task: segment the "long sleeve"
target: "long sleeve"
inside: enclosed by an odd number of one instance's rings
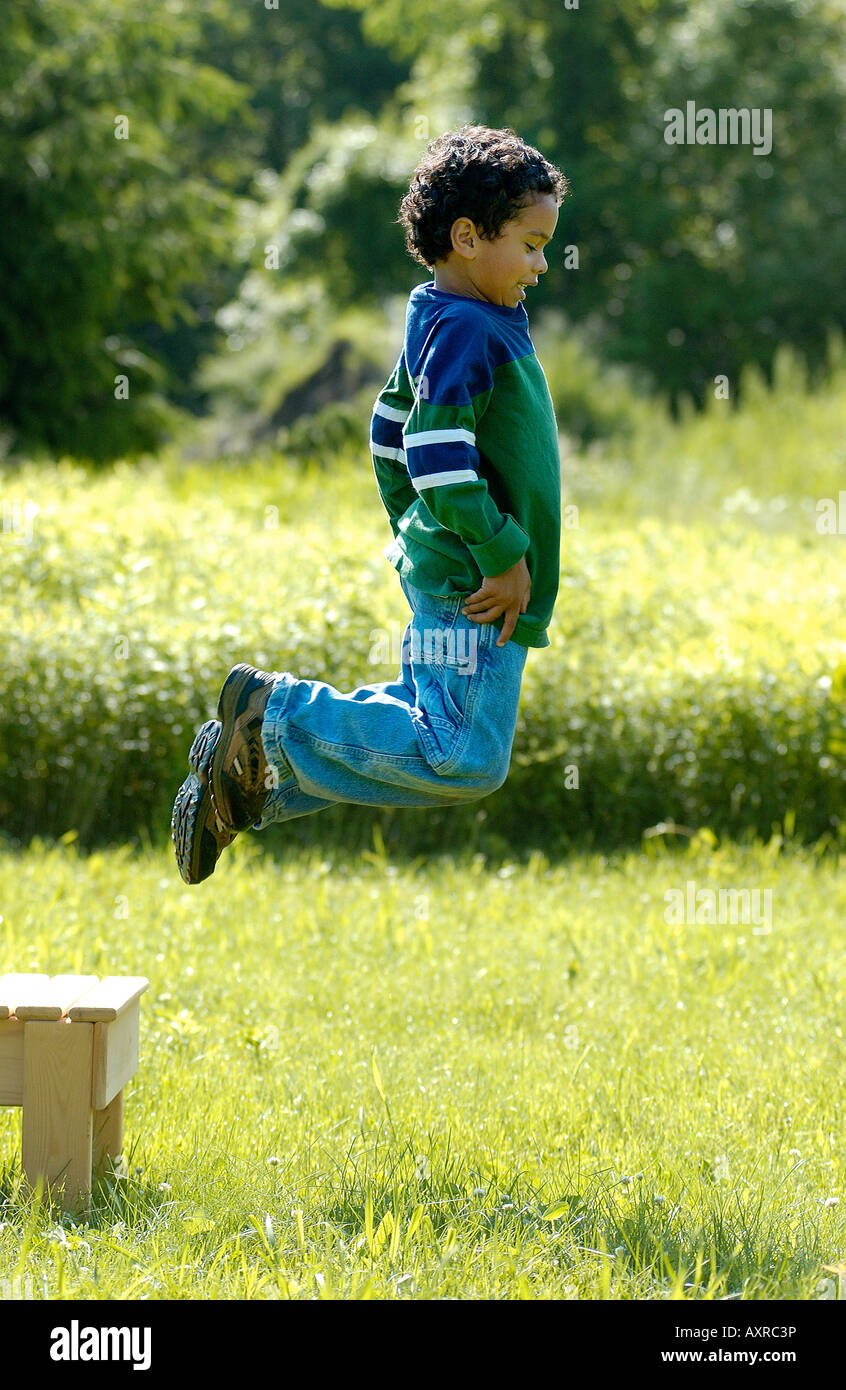
[[[480,471],[480,456],[476,444],[476,427],[489,402],[493,388],[493,377],[483,332],[445,315],[435,326],[427,342],[414,383],[415,393],[410,411],[401,428],[405,467],[412,487],[439,526],[457,534],[467,546],[483,576],[497,575],[512,567],[527,552],[529,537],[512,516],[499,510]],[[406,377],[411,379],[407,360]]]
[[[376,480],[380,495],[388,515],[393,535],[397,535],[399,519],[416,500],[417,496],[409,478],[404,455],[402,428],[409,415],[413,401],[413,389],[410,384],[401,354],[392,374],[375,403],[371,420],[370,447]]]

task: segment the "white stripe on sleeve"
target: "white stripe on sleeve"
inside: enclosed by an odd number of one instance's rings
[[[422,447],[430,445],[453,442],[462,442],[471,445],[475,445],[475,434],[467,430],[459,428],[460,429],[438,429],[409,434],[404,436],[406,450],[410,447]]]
[[[390,421],[403,423],[408,417],[411,411],[403,411],[383,404],[377,400],[372,412]]]
[[[478,481],[478,476],[472,469],[463,469],[461,470],[451,470],[423,475],[411,478],[412,483],[418,492],[424,489],[471,481]]]
[[[378,444],[371,439],[369,446],[371,452],[374,456],[399,461],[404,465],[406,464],[405,451],[401,448],[394,448]]]

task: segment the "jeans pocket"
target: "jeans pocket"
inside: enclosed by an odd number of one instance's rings
[[[433,625],[427,623],[420,628],[421,664],[426,667],[430,678],[439,691],[445,717],[460,731],[471,712],[482,656],[481,630],[460,614],[461,599],[455,601],[455,610],[440,609]]]
[[[440,669],[441,683],[445,704],[457,726],[462,727],[471,716],[475,686],[476,662],[464,665],[454,664],[444,664]]]

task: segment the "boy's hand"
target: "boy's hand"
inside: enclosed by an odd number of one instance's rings
[[[484,578],[481,587],[466,599],[462,608],[462,613],[473,621],[487,624],[504,614],[504,622],[496,646],[504,646],[510,638],[516,625],[519,615],[527,611],[532,582],[524,557],[522,557],[517,563],[501,575]]]

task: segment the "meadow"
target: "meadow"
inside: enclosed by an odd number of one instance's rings
[[[142,1002],[141,1066],[128,1090],[125,1162],[101,1186],[89,1221],[61,1220],[19,1197],[15,1162],[20,1114],[0,1111],[0,1150],[4,1155],[0,1278],[30,1280],[33,1298],[274,1299],[811,1299],[832,1297],[838,1281],[826,1270],[844,1257],[843,1018],[846,968],[840,943],[846,887],[830,857],[776,843],[754,848],[710,845],[706,837],[688,848],[498,863],[458,852],[401,864],[380,853],[324,859],[300,850],[277,864],[252,841],[239,840],[210,883],[188,893],[165,852],[111,849],[80,857],[72,846],[36,846],[0,857],[4,954],[22,968],[147,973],[152,985]],[[717,887],[760,885],[773,893],[771,924],[667,923],[666,893],[689,882]]]
[[[533,849],[541,822],[544,849],[637,844],[645,827],[668,820],[738,838],[768,838],[787,813],[804,840],[839,839],[842,829],[846,648],[843,620],[843,537],[819,529],[818,499],[837,500],[846,422],[846,366],[811,394],[784,369],[773,393],[749,383],[749,401],[736,413],[726,401],[673,425],[656,409],[625,397],[627,430],[579,451],[564,439],[565,510],[560,594],[550,649],[529,654],[510,782],[480,807],[419,816],[333,808],[293,829],[298,844],[327,840],[366,849],[376,825],[390,847],[434,852],[449,833],[483,850]],[[98,475],[69,464],[26,466],[7,479],[7,495],[30,529],[2,533],[0,665],[0,825],[15,840],[75,831],[85,845],[116,837],[155,840],[166,821],[194,728],[213,714],[223,676],[237,660],[331,682],[342,688],[394,678],[407,609],[395,576],[380,554],[390,535],[364,444],[327,463],[299,465],[279,454],[186,464],[174,455]],[[553,365],[551,381],[562,420],[568,406]]]
[[[380,551],[388,538],[366,457],[352,453],[330,470],[274,456],[187,464],[174,455],[97,474],[65,463],[28,465],[5,477],[8,517],[32,524],[4,527],[0,683],[0,962],[3,969],[146,974],[140,1068],[128,1090],[126,1155],[100,1185],[89,1218],[60,1217],[19,1190],[19,1114],[0,1110],[0,1279],[30,1281],[36,1297],[100,1299],[820,1299],[835,1297],[844,1257],[842,856],[846,685],[842,537],[819,530],[817,501],[838,496],[846,415],[843,365],[812,389],[784,362],[774,392],[753,383],[744,406],[671,421],[620,396],[616,431],[584,448],[563,442],[570,525],[564,532],[558,642],[530,656],[512,774],[503,790],[459,819],[343,810],[235,842],[208,883],[189,891],[179,880],[167,836],[168,812],[194,726],[211,711],[228,666],[242,659],[348,684],[390,678],[383,648],[401,634],[404,603]],[[696,892],[769,895],[769,913],[673,916],[669,901],[692,883]],[[549,371],[554,394],[565,390],[566,372]]]

